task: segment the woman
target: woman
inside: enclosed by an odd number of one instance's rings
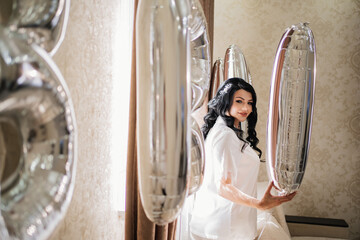
[[[285,196],[273,196],[270,192],[274,184],[270,183],[262,199],[256,199],[257,190],[257,179],[262,151],[257,147],[258,141],[255,129],[257,121],[256,94],[252,86],[239,78],[231,78],[224,82],[218,90],[216,95],[208,104],[209,110],[204,119],[205,123],[202,129],[205,138],[206,166],[202,188],[196,193],[190,228],[192,239],[219,239],[223,240],[240,239],[255,239],[257,231],[257,214],[256,209],[264,210],[272,208],[290,200],[294,197],[295,193]],[[241,128],[241,122],[248,121],[247,138],[243,140],[243,132]]]

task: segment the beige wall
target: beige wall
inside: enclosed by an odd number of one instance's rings
[[[219,57],[223,58],[226,48],[231,44],[236,44],[242,49],[251,72],[253,81],[259,100],[258,110],[259,114],[258,131],[261,148],[265,153],[266,127],[270,81],[275,53],[280,39],[286,28],[303,21],[309,22],[315,37],[317,52],[317,69],[315,103],[312,138],[306,173],[299,193],[292,202],[284,205],[286,214],[295,215],[345,219],[350,226],[352,239],[360,236],[360,106],[360,1],[318,0],[216,0],[215,4],[214,49],[214,61]],[[266,167],[263,163],[259,178],[263,180],[267,180]]]
[[[245,54],[259,98],[259,115],[258,133],[261,141],[260,146],[265,152],[265,143],[268,95],[274,55],[280,38],[286,27],[301,21],[308,21],[314,33],[317,46],[317,69],[316,96],[312,141],[306,174],[298,196],[293,201],[285,206],[286,214],[346,219],[350,225],[353,238],[360,237],[360,155],[358,149],[360,145],[360,20],[360,1],[318,0],[275,1],[265,0],[217,0],[215,4],[214,58],[223,57],[226,49],[232,43],[239,45]],[[75,109],[78,128],[78,160],[75,190],[68,212],[51,239],[123,239],[123,220],[112,206],[111,198],[112,188],[109,176],[112,170],[112,163],[110,154],[111,142],[111,113],[108,107],[112,104],[113,68],[117,65],[113,62],[114,34],[114,27],[117,23],[120,6],[120,2],[111,0],[99,1],[73,0],[71,4],[70,18],[65,40],[54,58],[65,78],[71,93]],[[265,165],[262,165],[260,180],[266,180]]]
[[[111,109],[114,81],[126,81],[126,79],[115,79],[114,70],[119,68],[119,62],[114,62],[114,54],[120,55],[121,53],[115,51],[116,46],[115,41],[116,33],[119,29],[119,20],[121,1],[106,0],[102,1],[74,0],[71,4],[69,21],[65,39],[54,58],[62,73],[68,85],[71,94],[75,109],[78,131],[78,158],[75,189],[72,200],[66,216],[50,239],[78,240],[123,239],[123,217],[119,216],[112,201],[112,196],[114,189],[111,185],[111,176],[113,169],[111,151],[111,141],[112,137],[111,126],[111,120],[112,114]],[[119,102],[119,108],[125,107]]]

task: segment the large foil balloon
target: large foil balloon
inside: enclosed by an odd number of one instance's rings
[[[76,128],[73,108],[67,87],[57,67],[45,51],[36,45],[31,46],[13,36],[14,34],[0,26],[0,131],[3,136],[1,145],[5,146],[6,151],[0,171],[2,175],[1,182],[1,214],[11,239],[47,239],[65,214],[72,195],[75,173],[76,153]]]
[[[226,80],[230,78],[236,78],[234,77],[240,78],[244,80],[250,84],[252,84],[250,72],[246,62],[245,57],[241,50],[238,46],[233,44],[229,46],[225,53],[224,64],[224,80]]]
[[[209,90],[210,74],[211,69],[210,62],[210,52],[209,48],[210,44],[208,37],[206,19],[201,5],[198,0],[190,0],[191,6],[191,14],[189,17],[190,39],[191,53],[191,75],[192,97],[192,112],[194,112],[200,108],[204,103],[207,94]],[[191,168],[189,190],[188,196],[189,195],[197,191],[200,187],[203,179],[205,162],[204,147],[204,142],[201,130],[195,119],[192,118],[192,130],[191,153]]]
[[[189,2],[181,0],[168,1],[164,0],[140,0],[137,11],[136,28],[137,107],[138,171],[140,195],[143,207],[148,218],[157,224],[166,224],[176,219],[180,211],[187,193],[189,181],[191,145],[191,130],[190,113],[191,109],[190,62],[190,46],[188,18],[190,14],[190,7]]]
[[[252,84],[251,75],[246,63],[245,57],[241,50],[238,46],[233,44],[233,45],[228,46],[230,47],[226,50],[224,61],[224,80],[226,81],[227,79],[236,77],[244,80],[250,84]],[[243,136],[246,140],[247,134],[247,121],[245,121],[240,123],[241,125],[241,129],[244,131]]]
[[[302,23],[288,28],[281,39],[276,54],[271,82],[271,85],[267,131],[267,168],[269,176],[274,182],[276,187],[286,194],[297,190],[301,184],[304,174],[308,155],[310,140],[312,121],[315,86],[316,64],[316,56],[315,43],[312,31],[307,25]]]
[[[14,0],[13,3],[12,15],[10,17],[8,24],[8,28],[21,34],[22,38],[26,39],[29,43],[34,43],[45,49],[50,55],[54,55],[64,38],[68,19],[70,4],[70,0]]]
[[[192,110],[193,112],[200,108],[204,103],[204,101],[209,90],[209,85],[211,70],[210,43],[208,37],[207,25],[205,16],[201,5],[198,0],[190,0],[191,6],[191,14],[189,18],[190,35],[191,57],[191,71],[192,93]]]
[[[209,101],[214,97],[215,97],[217,91],[219,87],[224,81],[224,72],[223,59],[220,58],[216,60],[213,66],[212,71],[210,83],[210,88],[208,96],[208,101]]]
[[[204,175],[205,163],[205,153],[204,140],[202,132],[198,124],[194,118],[192,118],[192,126],[191,124],[192,129],[191,150],[191,171],[190,176],[189,191],[188,195],[190,195],[195,192],[199,189],[202,183]]]

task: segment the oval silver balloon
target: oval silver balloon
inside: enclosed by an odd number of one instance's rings
[[[5,162],[2,166],[1,191],[1,213],[11,238],[18,239],[47,239],[64,215],[70,202],[73,191],[76,160],[76,127],[73,106],[64,80],[55,64],[44,50],[36,45],[30,46],[0,26],[0,126],[4,141],[2,143],[6,148]]]
[[[205,155],[204,140],[202,132],[198,124],[194,118],[191,118],[192,122],[192,128],[191,151],[191,171],[190,176],[189,191],[188,196],[192,194],[197,191],[200,187],[202,183],[204,175],[205,163]]]
[[[316,59],[315,41],[311,29],[305,24],[300,23],[292,26],[286,30],[280,41],[276,54],[271,82],[268,122],[267,127],[267,168],[269,176],[274,182],[276,187],[280,189],[286,194],[296,191],[300,187],[305,171],[310,141],[313,112],[313,105],[315,89]]]
[[[172,1],[140,0],[137,11],[136,28],[136,53],[137,85],[137,112],[138,170],[140,197],[146,214],[149,219],[159,225],[166,224],[176,219],[180,211],[187,193],[189,178],[191,141],[190,114],[191,106],[190,57],[188,17],[190,13],[190,4],[186,1],[178,0]]]
[[[230,78],[235,78],[233,77],[241,78],[250,84],[252,84],[250,72],[246,62],[245,57],[241,50],[237,45],[234,44],[229,46],[225,53],[224,64],[224,79],[225,81]]]
[[[233,44],[233,45],[228,46],[230,47],[226,50],[224,61],[224,80],[226,81],[227,79],[236,77],[244,80],[248,83],[252,85],[252,81],[249,69],[246,62],[245,57],[241,50],[238,46]],[[243,136],[245,140],[247,136],[247,130],[248,126],[247,121],[245,121],[240,123],[242,131],[243,129]]]
[[[209,90],[209,86],[211,71],[211,63],[210,48],[210,44],[208,36],[207,24],[205,16],[201,5],[199,0],[190,0],[191,6],[191,14],[189,18],[190,36],[191,58],[191,71],[192,93],[192,110],[193,112],[199,109],[204,103],[204,101]]]
[[[216,60],[213,66],[212,71],[210,83],[210,88],[208,97],[208,101],[209,101],[215,96],[217,91],[219,87],[224,81],[224,74],[223,59],[220,58]]]
[[[28,43],[34,43],[45,49],[51,56],[53,56],[64,39],[68,18],[70,6],[70,0],[14,0],[13,5],[12,14],[9,19],[8,26],[11,31],[15,31],[19,33],[26,39]]]

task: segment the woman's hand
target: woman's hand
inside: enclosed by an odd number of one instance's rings
[[[288,195],[284,196],[273,196],[271,193],[272,186],[273,187],[275,187],[273,182],[271,182],[267,188],[265,193],[263,197],[258,203],[256,208],[260,210],[265,210],[270,209],[282,204],[282,203],[287,202],[293,199],[293,198],[296,194],[296,192],[294,192]]]

